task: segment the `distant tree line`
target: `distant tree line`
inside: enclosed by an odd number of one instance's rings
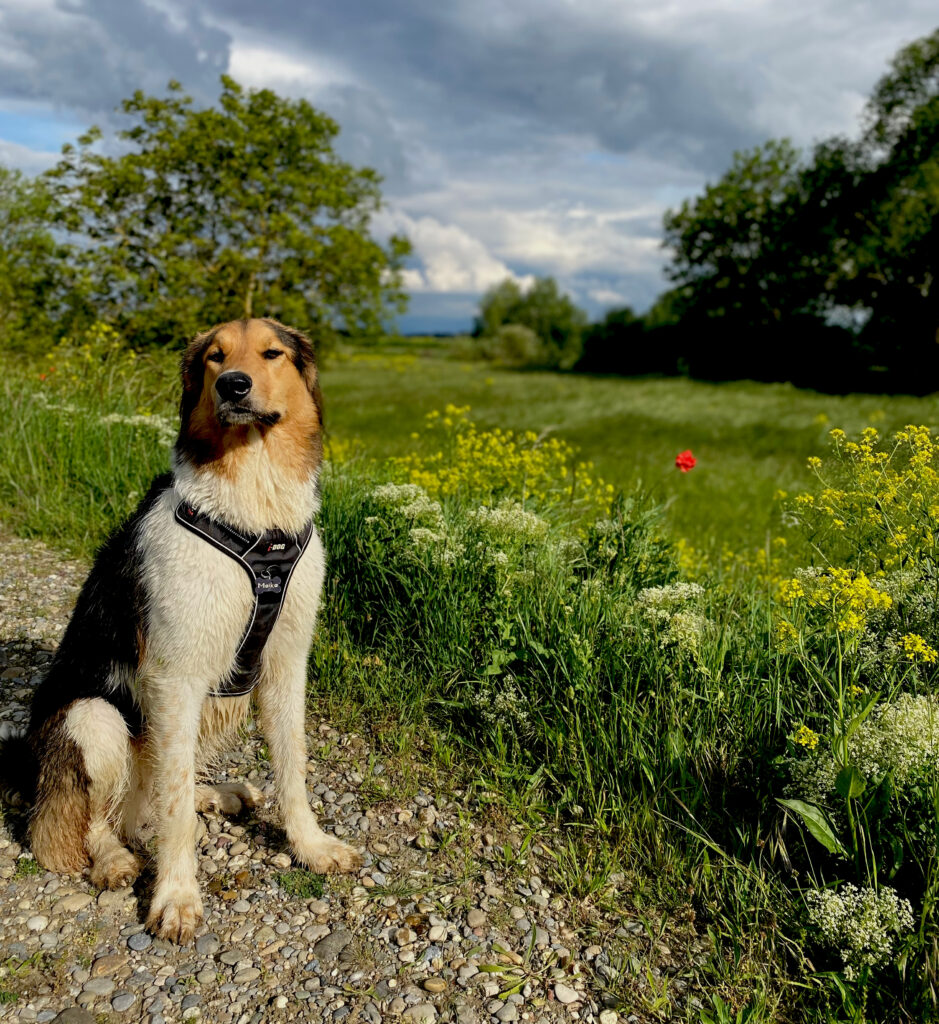
[[[698,378],[780,380],[831,391],[865,390],[922,392],[939,390],[939,30],[900,50],[865,106],[859,138],[831,138],[804,154],[782,139],[736,154],[730,168],[719,181],[665,216],[665,244],[672,256],[667,272],[672,285],[643,317],[626,308],[612,310],[594,325],[546,278],[525,292],[509,280],[485,295],[474,332],[496,357],[539,365],[615,374],[687,374]],[[518,334],[517,325],[537,336]]]
[[[405,308],[399,271],[410,245],[398,236],[382,246],[369,235],[370,218],[381,206],[378,174],[340,161],[332,147],[339,126],[304,100],[285,100],[269,90],[245,90],[226,75],[217,106],[197,110],[175,81],[163,99],[136,93],[120,107],[127,125],[106,148],[96,127],[63,149],[61,162],[33,179],[0,166],[0,345],[28,351],[101,320],[113,326],[134,346],[179,344],[216,321],[256,315],[274,315],[326,339],[340,331],[363,337],[381,334],[390,315]]]

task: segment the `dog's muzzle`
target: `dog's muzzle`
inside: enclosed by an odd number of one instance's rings
[[[229,371],[220,375],[216,381],[215,388],[222,402],[238,403],[247,396],[251,390],[253,383],[251,377],[240,371]]]

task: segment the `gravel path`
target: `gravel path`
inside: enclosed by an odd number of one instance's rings
[[[43,872],[28,853],[23,810],[4,808],[0,826],[0,1021],[93,1023],[142,1021],[158,1024],[188,1020],[237,1024],[288,1021],[554,1022],[578,1020],[610,1024],[697,1015],[696,964],[704,963],[709,947],[696,937],[689,920],[623,917],[612,900],[569,901],[550,880],[558,869],[548,833],[533,838],[458,790],[426,778],[419,764],[386,761],[356,735],[340,735],[326,723],[310,721],[308,789],[324,828],[365,851],[365,865],[356,877],[321,878],[293,868],[273,809],[271,772],[259,736],[249,730],[242,747],[219,766],[218,778],[249,778],[269,797],[264,807],[237,819],[200,815],[199,872],[207,916],[193,946],[184,949],[150,937],[141,923],[152,879],[146,871],[133,889],[98,893],[86,879]],[[63,630],[86,568],[37,543],[0,534],[0,722],[24,722],[31,694]]]

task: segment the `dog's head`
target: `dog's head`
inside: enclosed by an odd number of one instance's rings
[[[235,321],[219,325],[195,337],[183,353],[180,445],[195,463],[209,462],[246,439],[252,427],[264,433],[275,431],[298,444],[307,446],[315,468],[321,453],[322,410],[318,375],[313,346],[304,333],[267,318]]]

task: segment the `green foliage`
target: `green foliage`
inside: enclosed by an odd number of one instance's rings
[[[280,873],[275,876],[276,883],[282,890],[295,899],[307,900],[316,899],[322,896],[324,891],[324,877],[302,868],[296,868]]]
[[[939,30],[901,50],[871,96],[862,119],[863,129],[858,139],[831,138],[817,145],[811,155],[802,155],[785,141],[771,141],[749,152],[736,154],[731,168],[700,197],[665,215],[666,244],[674,253],[669,275],[674,283],[682,325],[689,333],[712,323],[703,352],[688,351],[690,369],[694,375],[782,377],[837,390],[868,387],[920,390],[924,374],[931,379],[939,369],[935,340],[939,324],[937,295],[939,208]],[[748,352],[755,335],[762,351]],[[834,321],[851,331],[832,330]],[[797,344],[783,344],[791,335]]]
[[[482,298],[473,334],[484,339],[495,338],[500,329],[508,325],[519,325],[532,331],[541,342],[541,350],[532,352],[534,357],[528,365],[565,369],[571,368],[580,357],[583,333],[587,323],[586,314],[575,305],[569,297],[560,292],[556,281],[552,277],[536,278],[528,289],[524,290],[513,280],[509,278],[488,290]]]
[[[395,236],[384,249],[368,235],[370,219],[380,206],[379,177],[370,169],[357,169],[339,159],[331,147],[339,126],[304,100],[285,100],[269,90],[246,90],[224,75],[218,106],[196,110],[178,83],[171,82],[166,98],[149,97],[138,91],[120,107],[131,123],[119,132],[120,156],[101,152],[102,131],[94,127],[63,150],[63,159],[47,176],[57,201],[56,224],[77,241],[72,254],[98,315],[138,345],[178,343],[217,321],[255,315],[277,316],[326,340],[342,329],[364,336],[376,333],[389,312],[404,305],[397,271],[409,245]]]
[[[0,166],[0,334],[6,347],[15,350],[30,350],[50,336],[65,316],[68,288],[62,264],[65,248],[56,241],[51,230],[52,199],[43,179],[28,179],[18,172]]]
[[[14,877],[19,878],[37,875],[42,873],[42,869],[38,863],[31,857],[22,857],[17,860]]]

